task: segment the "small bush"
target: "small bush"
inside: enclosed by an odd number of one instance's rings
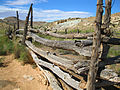
[[[5,55],[9,54],[13,52],[13,42],[8,39],[8,37],[3,35],[4,36],[0,36],[0,55]]]
[[[15,46],[14,50],[14,54],[16,59],[18,59],[24,63],[24,64],[29,63],[33,63],[32,59],[29,53],[29,52],[24,45],[16,44],[15,44],[14,48]]]

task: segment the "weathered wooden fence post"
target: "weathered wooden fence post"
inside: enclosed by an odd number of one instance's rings
[[[111,16],[111,6],[112,0],[105,0],[105,6],[106,4],[105,9],[104,22],[104,28],[103,26],[104,30],[104,31],[102,32],[107,32],[107,28],[108,30],[109,28]],[[102,44],[103,48],[103,50],[101,56],[102,61],[103,60],[107,58],[107,56],[110,46],[106,44]],[[110,35],[107,35],[107,33],[106,34],[106,36],[108,36]]]
[[[31,20],[30,25],[32,29],[33,27],[33,9],[31,5]]]
[[[16,11],[17,21],[17,31],[19,28],[19,16],[18,11]]]
[[[65,30],[65,34],[67,34],[67,27]]]
[[[22,44],[25,44],[25,42],[27,34],[28,28],[29,18],[31,10],[33,4],[30,5],[32,6],[30,6],[28,14],[26,18],[24,30],[22,41]]]
[[[77,27],[77,32],[79,35],[79,29]]]
[[[97,9],[96,16],[95,25],[96,23],[95,29],[93,41],[93,49],[91,59],[90,67],[88,75],[87,84],[87,90],[95,90],[96,77],[98,68],[98,60],[100,52],[101,37],[101,27],[102,21],[103,7],[103,0],[97,0]]]

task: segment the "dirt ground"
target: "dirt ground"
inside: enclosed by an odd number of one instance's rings
[[[31,65],[28,64],[23,66],[18,60],[15,60],[13,55],[9,55],[7,56],[0,56],[0,58],[3,58],[4,59],[3,64],[4,65],[0,66],[0,90],[52,90],[52,88],[47,84],[47,80],[46,80],[44,75],[42,71],[39,70],[39,68],[33,69]]]

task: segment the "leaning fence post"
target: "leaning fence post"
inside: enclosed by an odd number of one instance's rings
[[[25,42],[27,34],[28,28],[29,18],[31,10],[33,4],[31,4],[28,14],[26,18],[24,30],[22,41],[22,45],[23,43],[25,46]]]
[[[31,5],[31,20],[30,25],[32,29],[33,27],[33,9]]]
[[[16,24],[14,24],[14,28],[13,35],[13,39],[17,38],[16,37]]]
[[[16,11],[17,21],[17,30],[19,30],[19,16],[18,11]]]

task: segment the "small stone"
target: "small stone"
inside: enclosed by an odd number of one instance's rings
[[[20,88],[14,88],[16,89],[12,89],[15,90],[20,90]]]
[[[23,78],[29,80],[30,81],[34,79],[32,76],[28,75],[24,75]]]
[[[28,80],[30,81],[34,79],[32,76],[29,76]]]
[[[23,78],[26,79],[29,77],[26,75],[24,75]]]

